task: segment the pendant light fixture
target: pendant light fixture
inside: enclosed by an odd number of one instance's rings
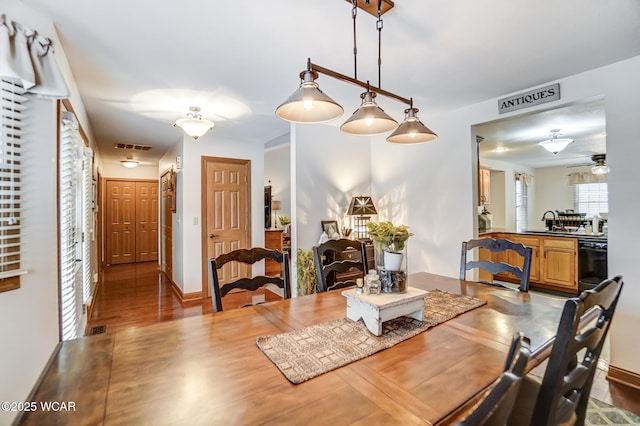
[[[557,136],[561,136],[560,129],[553,129],[549,132],[551,132],[550,139],[540,142],[538,144],[551,153],[556,154],[561,151],[565,149],[568,145],[574,141],[573,139],[565,138],[560,138]]]
[[[354,113],[341,127],[342,132],[354,135],[374,135],[396,130],[387,138],[387,142],[405,144],[427,142],[437,139],[437,135],[418,120],[417,115],[418,109],[413,107],[413,101],[382,89],[380,85],[381,63],[381,31],[383,27],[381,16],[383,12],[383,0],[378,0],[376,28],[378,32],[378,87],[371,86],[369,81],[365,82],[357,79],[356,17],[358,7],[374,15],[369,1],[359,6],[357,0],[352,0],[353,35],[354,43],[354,78],[314,64],[308,58],[306,70],[300,73],[301,83],[299,88],[283,103],[276,110],[276,115],[283,120],[298,123],[320,123],[329,121],[341,116],[344,110],[341,106],[319,89],[315,80],[322,74],[365,88],[366,92],[361,94],[362,103]],[[407,104],[409,108],[405,111],[405,121],[398,127],[398,122],[383,111],[377,104],[375,100],[377,95],[382,95]],[[392,1],[384,0],[384,13],[395,6]]]
[[[315,81],[318,77],[318,73],[310,69],[308,63],[308,69],[300,73],[301,80],[300,87],[283,103],[276,110],[276,115],[284,120],[297,123],[323,123],[340,117],[343,113],[343,108],[323,92]]]
[[[428,142],[435,140],[438,136],[422,123],[417,117],[418,109],[413,107],[413,101],[411,98],[411,104],[410,108],[404,110],[405,118],[403,122],[386,140],[392,143],[405,144],[412,144]]]
[[[392,130],[398,127],[398,122],[384,112],[375,102],[376,93],[368,91],[361,94],[362,102],[360,106],[354,113],[340,128],[343,132],[354,135],[372,135],[384,133]]]
[[[200,114],[201,108],[195,106],[191,106],[186,118],[179,119],[175,122],[174,126],[180,127],[184,132],[196,140],[216,125],[212,121],[202,118],[202,115]]]

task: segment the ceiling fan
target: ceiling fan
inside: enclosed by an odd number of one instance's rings
[[[591,166],[591,172],[594,174],[607,174],[610,170],[606,163],[606,154],[596,154],[591,156],[592,163],[586,163],[569,166],[570,167],[580,167]]]

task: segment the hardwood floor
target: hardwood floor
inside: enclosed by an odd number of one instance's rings
[[[155,262],[141,263],[110,266],[103,271],[92,314],[87,326],[89,332],[93,327],[106,326],[106,333],[113,333],[132,327],[138,327],[165,321],[212,313],[211,299],[182,304],[173,290],[169,281],[159,270]],[[606,380],[606,371],[598,370],[595,378],[591,395],[597,399],[640,415],[640,390],[615,383]],[[223,306],[225,310],[237,308],[251,303],[252,294],[247,292],[226,295],[223,299]],[[278,296],[269,291],[262,292],[266,300],[277,300]]]

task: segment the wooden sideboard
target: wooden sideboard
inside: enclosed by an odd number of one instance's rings
[[[265,231],[265,248],[280,251],[290,251],[290,234],[284,234],[283,229],[269,229]],[[265,262],[265,275],[272,276],[280,275],[282,270],[281,264],[272,260],[268,259]]]

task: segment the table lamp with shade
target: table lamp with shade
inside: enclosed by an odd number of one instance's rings
[[[351,201],[346,215],[354,216],[354,238],[361,240],[369,239],[369,234],[367,224],[370,220],[370,216],[377,214],[377,212],[370,196],[354,196]]]

